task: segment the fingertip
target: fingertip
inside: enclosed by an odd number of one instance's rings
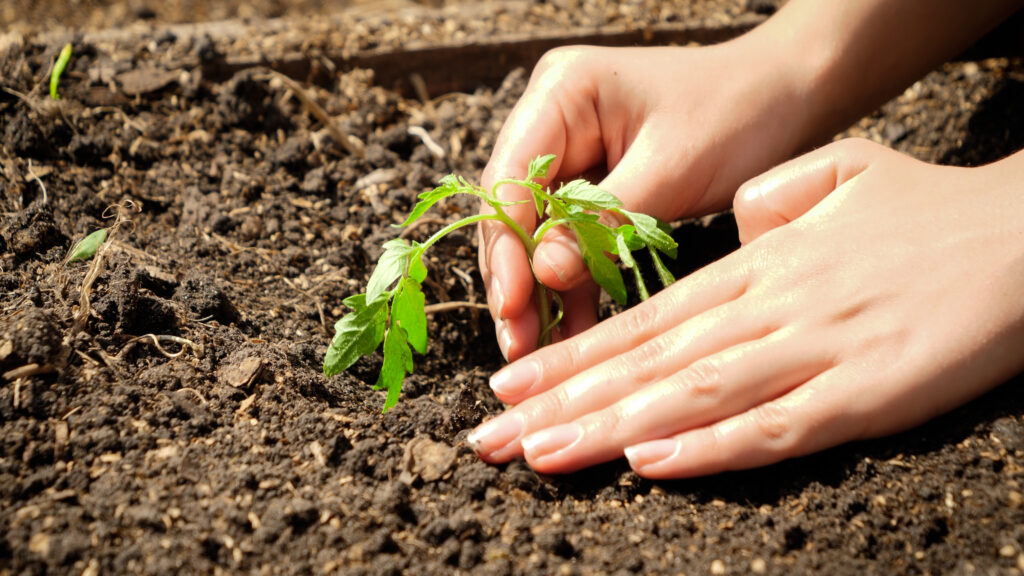
[[[679,451],[679,444],[675,438],[666,438],[628,446],[624,450],[624,454],[630,466],[638,475],[648,478],[663,478],[666,469]]]
[[[525,356],[536,349],[536,345],[539,334],[539,319],[535,311],[530,310],[518,317],[498,319],[495,324],[496,335],[501,352],[508,362],[513,362]]]
[[[581,253],[575,238],[567,233],[550,233],[539,244],[535,251],[533,260],[535,273],[542,283],[552,289],[560,292],[570,290],[578,286],[588,277],[586,267],[583,261]]]

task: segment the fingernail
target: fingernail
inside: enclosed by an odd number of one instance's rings
[[[563,264],[564,261],[579,259],[580,255],[579,249],[575,242],[571,237],[561,236],[550,241],[541,243],[537,250],[542,256],[541,258],[563,284],[569,284],[576,278],[570,278],[568,273]],[[534,261],[538,260],[538,255],[535,253]]]
[[[531,388],[539,381],[540,369],[539,362],[532,358],[527,358],[509,365],[492,375],[489,384],[493,391],[502,396],[518,396]]]
[[[582,428],[577,422],[553,427],[531,434],[523,439],[521,443],[525,455],[534,460],[557,453],[570,447],[580,440],[584,434]]]
[[[506,360],[508,360],[508,353],[511,343],[511,335],[506,322],[500,319],[495,322],[496,334],[496,338],[501,352]]]
[[[635,471],[651,465],[662,461],[674,456],[678,448],[678,442],[674,439],[661,439],[631,446],[625,448],[624,453],[631,466]]]
[[[493,303],[499,317],[503,317],[504,294],[503,293],[501,283],[496,276],[492,276],[490,283],[490,292],[489,296]]]
[[[509,445],[518,440],[522,433],[524,426],[523,417],[517,413],[505,413],[483,424],[471,432],[467,437],[467,442],[476,453],[482,455],[489,455]]]

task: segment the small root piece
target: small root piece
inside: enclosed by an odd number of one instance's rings
[[[112,239],[119,228],[127,224],[132,224],[129,214],[141,212],[140,208],[131,199],[126,199],[121,202],[107,208],[103,214],[104,218],[111,217],[107,214],[112,213],[116,221],[108,228],[107,239],[93,257],[93,260],[82,284],[80,295],[79,308],[75,316],[71,330],[66,338],[68,342],[79,332],[84,329],[91,312],[90,297],[93,284],[102,272],[106,254],[112,244]]]
[[[408,134],[418,137],[432,154],[439,159],[444,159],[446,156],[446,152],[429,134],[422,126],[409,126],[407,130]]]
[[[32,160],[29,158],[28,165],[29,179],[35,181],[39,186],[42,192],[42,203],[46,204],[48,200],[47,192],[46,188],[44,184],[38,175],[33,171],[32,166]]]
[[[207,405],[208,401],[205,398],[200,392],[193,388],[189,387],[183,387],[178,390],[190,392],[196,396],[200,401],[203,405]]]
[[[146,334],[129,340],[125,347],[118,354],[116,358],[119,362],[126,353],[132,349],[137,342],[149,342],[162,354],[166,357],[171,359],[180,357],[189,349],[193,350],[199,358],[203,355],[203,350],[202,346],[182,337],[167,335]],[[173,342],[182,345],[181,349],[175,353],[171,353],[164,349],[160,344],[161,341]]]

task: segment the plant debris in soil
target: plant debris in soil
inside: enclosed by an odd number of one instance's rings
[[[463,442],[468,430],[502,407],[487,389],[487,377],[502,364],[489,315],[468,307],[434,314],[430,320],[431,347],[406,383],[403,402],[382,417],[379,394],[371,391],[380,360],[365,358],[344,374],[326,380],[319,365],[344,299],[364,285],[382,241],[392,238],[419,193],[451,171],[478,178],[500,126],[525,85],[525,71],[512,71],[501,86],[420,101],[375,86],[368,71],[344,72],[329,88],[302,85],[305,95],[266,69],[250,68],[217,82],[188,67],[136,94],[105,103],[89,98],[110,81],[103,69],[131,73],[139,63],[77,44],[56,105],[45,103],[43,86],[54,51],[29,35],[0,57],[0,212],[0,574],[265,572],[280,573],[809,573],[1018,573],[1024,570],[1024,398],[1017,380],[930,424],[891,438],[854,444],[762,469],[682,482],[654,483],[636,477],[621,460],[564,478],[539,477],[521,462],[494,467],[479,461]],[[997,59],[944,65],[844,134],[866,136],[927,160],[972,165],[998,158],[1024,146],[1020,97],[1024,68],[1018,60]],[[445,270],[424,285],[429,302],[482,300],[473,231],[459,231],[433,249],[431,269]],[[679,276],[736,247],[736,228],[727,215],[677,226]],[[128,200],[136,206],[91,261],[64,263],[74,242],[111,223],[108,208]],[[410,232],[424,237],[450,220],[476,212],[476,204],[454,200],[440,203],[439,218]]]

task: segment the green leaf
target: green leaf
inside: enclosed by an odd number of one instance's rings
[[[605,254],[618,252],[615,236],[612,230],[596,222],[570,222],[569,226],[575,232],[582,256],[594,280],[618,303],[625,304],[627,299],[625,286],[619,267]]]
[[[350,308],[355,312],[359,312],[366,307],[366,294],[364,293],[351,295],[342,301],[344,305]]]
[[[409,344],[420,354],[425,354],[427,345],[427,319],[425,313],[425,296],[422,291],[420,283],[412,278],[405,278],[401,282],[392,305],[392,324],[397,323],[406,332]]]
[[[68,263],[83,260],[93,257],[99,248],[106,239],[109,232],[105,227],[93,232],[77,243],[72,251]]]
[[[53,100],[59,100],[60,98],[58,90],[60,78],[69,63],[72,53],[72,43],[67,43],[61,51],[57,59],[51,72],[50,83],[50,95]]]
[[[529,162],[528,169],[528,174],[526,180],[530,181],[547,177],[550,166],[556,157],[556,154],[549,154],[536,157]]]
[[[675,278],[664,264],[656,252],[652,247],[648,246],[648,249],[663,287],[667,287],[675,282]]]
[[[424,192],[418,195],[419,201],[414,207],[407,218],[399,227],[403,227],[407,226],[419,218],[435,204],[442,199],[459,193],[464,191],[460,185],[459,181],[455,175],[450,174],[441,179],[440,185],[432,190]]]
[[[616,197],[585,180],[577,179],[561,186],[554,196],[562,200],[568,204],[575,205],[587,210],[598,211],[622,207],[622,202]]]
[[[428,270],[423,262],[421,253],[420,257],[412,258],[409,266],[408,273],[409,277],[415,280],[419,283],[422,283],[428,274]],[[421,245],[415,242],[413,244],[414,248],[419,248]]]
[[[649,298],[649,293],[639,268],[634,259],[631,252],[634,248],[629,244],[640,242],[633,234],[633,226],[622,226],[617,229],[616,241],[620,259],[625,266],[633,271],[634,277],[641,300],[645,300]],[[638,247],[643,247],[641,242]]]
[[[538,187],[536,188],[531,188],[531,191],[536,211],[537,211],[538,218],[542,218],[544,213],[545,197],[544,191]]]
[[[628,251],[633,251],[642,248],[646,245],[639,237],[636,233],[635,227],[629,224],[620,226],[615,229],[617,237],[617,241],[620,236]],[[621,250],[618,254],[622,255]]]
[[[384,336],[384,330],[386,323],[386,300],[380,299],[365,307],[365,295],[357,295],[363,297],[359,308],[352,306],[356,311],[341,318],[335,325],[335,333],[324,360],[323,371],[326,376],[337,374],[347,369],[361,357],[372,353],[379,345]],[[350,298],[346,300],[357,304],[359,299]]]
[[[637,235],[649,246],[657,249],[672,258],[676,258],[678,245],[676,241],[662,228],[662,223],[657,219],[645,214],[632,212],[621,208],[619,212],[628,217],[635,227]]]
[[[368,281],[366,301],[373,302],[391,287],[394,282],[403,276],[408,269],[411,255],[415,248],[403,239],[395,239],[387,242],[383,245],[384,251],[378,260],[377,265]]]
[[[392,321],[384,340],[384,361],[378,379],[373,388],[374,390],[387,389],[387,396],[382,413],[386,412],[398,402],[402,384],[406,373],[411,373],[413,369],[412,353],[407,343],[407,336],[401,327]]]

